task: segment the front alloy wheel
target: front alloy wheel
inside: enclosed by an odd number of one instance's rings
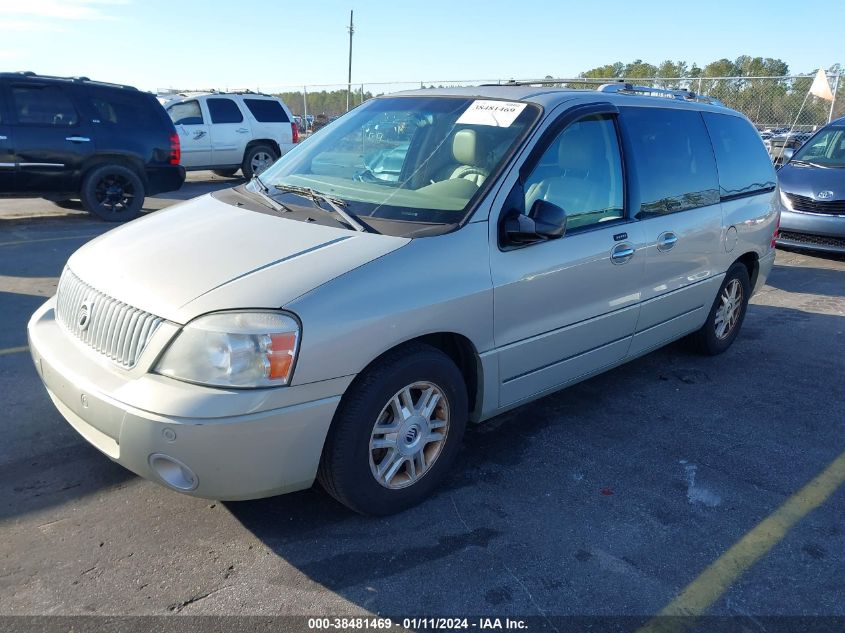
[[[464,377],[450,356],[427,344],[416,342],[403,345],[385,354],[360,374],[347,389],[336,412],[325,443],[317,477],[323,487],[341,503],[362,514],[383,515],[399,512],[420,502],[442,486],[447,472],[459,451],[468,416],[468,400]]]
[[[449,431],[449,407],[442,390],[431,382],[415,382],[398,391],[383,408],[373,428],[370,443],[370,469],[377,482],[388,489],[400,489],[414,484],[429,471],[441,453]]]

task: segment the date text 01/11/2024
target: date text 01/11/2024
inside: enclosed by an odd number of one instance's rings
[[[401,623],[385,617],[345,617],[341,618],[308,618],[308,629],[316,630],[390,630],[394,627],[405,629],[418,630],[525,630],[529,627],[524,620],[507,618],[480,618],[476,619],[462,618],[436,618],[432,617],[416,618],[402,618]]]

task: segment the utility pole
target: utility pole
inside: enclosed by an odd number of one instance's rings
[[[350,12],[350,22],[348,27],[349,37],[349,49],[348,72],[348,79],[347,102],[346,109],[348,113],[350,108],[351,88],[352,57],[352,41],[354,32],[353,13],[353,9]]]

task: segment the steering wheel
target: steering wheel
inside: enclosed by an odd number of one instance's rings
[[[464,165],[455,171],[452,175],[450,179],[466,179],[477,184],[477,178],[473,178],[473,176],[479,176],[486,179],[489,175],[488,170],[476,166]]]
[[[362,170],[354,173],[352,177],[353,181],[375,183],[382,183],[383,181],[376,177],[372,170],[368,167],[366,167]]]

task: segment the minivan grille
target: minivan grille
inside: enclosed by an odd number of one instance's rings
[[[163,319],[116,300],[90,287],[73,274],[69,269],[65,269],[58,286],[57,295],[57,320],[68,330],[80,340],[126,369],[133,367]]]
[[[845,200],[825,201],[821,201],[815,200],[809,197],[786,193],[786,195],[790,202],[794,211],[823,214],[840,215],[845,215]]]

